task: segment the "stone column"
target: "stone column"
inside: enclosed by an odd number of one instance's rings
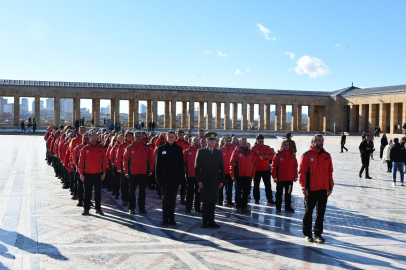
[[[110,99],[110,119],[114,121],[115,107],[115,99]],[[80,118],[80,110],[78,115],[79,115]],[[80,105],[79,106],[80,108]]]
[[[54,97],[54,125],[60,125],[60,97]],[[14,108],[15,110],[15,107]]]
[[[281,115],[281,105],[279,104],[275,104],[275,127],[274,125],[275,131],[279,131],[280,129],[281,117],[280,119]]]
[[[232,129],[237,129],[237,113],[238,103],[234,102],[231,104],[232,118]]]
[[[358,132],[368,132],[368,130],[365,130],[366,120],[366,106],[362,104],[360,104],[359,107],[359,119]]]
[[[264,103],[259,103],[259,107],[258,124],[258,130],[264,130]]]
[[[230,111],[230,103],[228,102],[223,103],[225,104],[224,109],[224,115],[223,119],[224,123],[224,130],[228,130],[229,129],[230,115],[229,117]]]
[[[212,102],[210,101],[207,102],[207,106],[206,123],[206,128],[207,130],[211,130],[213,125],[212,124]]]
[[[14,113],[13,117],[14,121],[14,126],[17,126],[17,128],[20,124],[20,100],[19,96],[14,96]],[[54,126],[55,124],[55,117],[54,118]],[[54,111],[54,116],[55,116],[55,112]],[[59,125],[59,122],[58,123]]]
[[[198,122],[198,126],[199,130],[205,128],[204,121],[204,103],[205,102],[201,101],[199,103],[199,109]]]
[[[187,101],[182,101],[182,105],[181,120],[181,127],[184,129],[188,128],[187,127]]]
[[[356,121],[356,116],[357,114],[356,109],[356,105],[352,105],[354,104],[350,105],[350,132],[357,132],[358,127]]]
[[[302,128],[302,107],[299,103],[299,105],[297,105],[297,129],[299,132]]]
[[[188,128],[192,130],[193,128],[194,130],[194,101],[189,101],[189,126]]]
[[[281,104],[281,112],[280,116],[281,122],[281,130],[286,130],[286,106],[285,104]]]
[[[327,106],[323,106],[322,109],[322,131],[325,132],[327,131],[328,123],[328,108]]]
[[[153,100],[152,103],[152,121],[156,122],[155,123],[155,129],[158,128],[159,128],[158,123],[158,107],[157,102],[158,102],[157,100]]]
[[[220,102],[216,102],[216,107],[215,124],[215,129],[220,129],[221,127],[221,104]]]
[[[314,130],[313,126],[314,118],[314,104],[310,104],[309,106],[308,104],[308,116],[307,131],[312,131]]]
[[[148,123],[152,121],[152,110],[151,105],[152,107],[152,102],[151,100],[147,100],[146,109],[146,121],[145,125],[148,126]]]
[[[139,122],[139,99],[134,99],[132,104],[133,106],[133,122],[134,128]],[[144,125],[147,129],[148,127],[148,123],[145,123],[144,121]]]
[[[291,126],[291,131],[297,131],[298,121],[298,105],[294,103],[293,105],[292,103],[292,109]]]
[[[73,108],[74,106],[73,113],[73,119],[75,123],[78,119],[80,123],[80,98],[76,97],[74,98],[73,99]]]
[[[166,100],[164,102],[164,128],[169,128],[170,115],[169,114],[170,109],[169,108],[169,102],[170,101]]]
[[[247,103],[243,102],[242,104],[241,117],[241,130],[247,130],[249,126],[249,124],[247,124]]]
[[[390,105],[390,132],[391,134],[395,134],[395,132],[394,125],[398,126],[400,124],[402,126],[403,124],[398,123],[398,104],[393,102]]]
[[[100,98],[93,98],[92,101],[92,117],[94,121],[94,123],[93,127],[97,127],[100,126]]]
[[[135,128],[134,117],[134,101],[133,99],[129,99],[129,104],[128,121],[128,127],[131,128]]]
[[[254,104],[249,103],[248,106],[248,126],[251,126],[251,122],[254,122]]]
[[[265,130],[270,130],[270,104],[264,104],[264,120],[265,122],[264,121]]]
[[[170,118],[171,116],[170,124],[170,128],[173,130],[175,130],[177,126],[176,125],[176,100],[172,100],[171,103],[171,113]]]
[[[379,105],[379,125],[381,129],[382,133],[386,133],[387,121],[386,122],[387,116],[387,104],[382,102]]]
[[[114,104],[115,105],[114,108],[114,123],[118,123],[119,125],[120,121],[120,114],[119,116],[120,108],[120,100],[117,98],[116,97]]]
[[[369,120],[368,122],[369,132],[373,133],[375,129],[376,125],[376,105],[374,104],[369,104]]]
[[[404,123],[405,125],[406,121],[406,101],[403,101],[402,110],[402,121],[401,126],[402,128]]]
[[[40,125],[40,96],[35,96],[35,113],[34,115],[35,117],[37,129]]]

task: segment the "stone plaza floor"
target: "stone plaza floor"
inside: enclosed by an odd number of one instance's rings
[[[264,190],[261,185],[261,204],[256,206],[251,200],[252,215],[237,214],[234,208],[223,206],[216,207],[216,220],[221,225],[220,229],[200,229],[201,216],[197,214],[185,214],[185,207],[178,202],[176,210],[177,227],[161,228],[161,203],[155,191],[147,191],[147,215],[128,215],[128,209],[121,206],[121,200],[116,200],[106,190],[102,190],[102,207],[106,216],[95,216],[95,210],[91,209],[91,216],[81,216],[82,208],[76,206],[76,201],[72,201],[67,190],[61,188],[60,180],[56,179],[52,169],[45,161],[45,145],[42,136],[0,135],[0,269],[200,269],[406,269],[406,187],[391,187],[392,175],[386,172],[386,164],[381,164],[378,152],[374,156],[375,160],[371,160],[371,180],[358,179],[360,164],[358,145],[361,137],[347,137],[349,152],[340,154],[339,137],[325,137],[325,148],[333,157],[335,188],[329,200],[324,223],[326,244],[305,243],[301,230],[304,208],[300,185],[295,183],[293,193],[293,207],[297,212],[276,214],[274,206],[267,205]],[[299,155],[308,149],[310,137],[295,137]],[[265,139],[266,144],[279,149],[281,139]],[[275,182],[272,186],[275,192]]]

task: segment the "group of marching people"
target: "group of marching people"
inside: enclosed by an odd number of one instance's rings
[[[286,134],[287,139],[283,141],[277,153],[264,143],[264,136],[259,134],[254,145],[250,145],[245,137],[239,139],[235,136],[225,136],[217,139],[217,133],[200,131],[193,137],[190,130],[186,135],[182,130],[172,131],[158,135],[137,130],[133,132],[129,130],[107,132],[104,128],[101,132],[91,129],[88,133],[83,125],[76,131],[70,126],[61,126],[49,127],[44,137],[46,144],[46,161],[54,168],[55,176],[61,180],[62,188],[69,189],[73,200],[78,200],[77,206],[84,207],[82,215],[89,215],[93,189],[96,214],[104,215],[101,206],[101,188],[106,188],[117,200],[121,198],[123,206],[127,206],[131,215],[135,214],[136,204],[136,190],[138,186],[138,204],[139,214],[146,215],[146,189],[155,190],[162,201],[163,219],[161,225],[176,225],[174,213],[177,195],[180,187],[180,203],[185,206],[186,213],[202,213],[203,221],[202,228],[216,228],[221,227],[214,222],[214,203],[231,206],[236,203],[236,213],[251,214],[248,206],[252,182],[254,182],[253,195],[256,204],[260,203],[260,180],[264,181],[267,203],[275,205],[277,213],[281,213],[283,192],[285,192],[285,212],[295,212],[291,205],[291,196],[293,185],[298,179],[305,197],[305,214],[303,220],[303,231],[306,241],[322,243],[323,219],[328,197],[331,193],[334,185],[332,176],[333,170],[331,157],[323,148],[324,139],[322,135],[317,135],[313,138],[310,149],[301,156],[300,169],[296,158],[296,147],[290,133]],[[312,234],[312,212],[317,204],[317,213],[313,238]],[[212,160],[217,152],[220,157],[220,169],[213,164]],[[275,202],[272,195],[271,175],[276,185]],[[203,157],[203,150],[210,154],[197,163],[197,156]],[[215,170],[215,174],[207,174],[203,169],[208,171]],[[214,175],[216,179],[212,179],[208,175]],[[235,194],[233,203],[233,187]]]

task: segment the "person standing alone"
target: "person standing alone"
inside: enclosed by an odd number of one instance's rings
[[[372,179],[369,174],[369,165],[371,153],[373,152],[373,148],[374,148],[372,140],[371,142],[371,138],[370,134],[366,134],[366,139],[362,141],[359,147],[360,152],[361,156],[362,165],[361,169],[359,173],[359,177],[362,178],[362,174],[365,168],[366,175],[365,178],[368,179]]]
[[[343,149],[347,150],[345,151],[348,152],[348,150],[345,146],[346,140],[346,136],[343,131],[341,138],[341,152],[339,153],[343,153]]]

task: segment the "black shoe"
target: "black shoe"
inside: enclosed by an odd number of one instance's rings
[[[348,149],[346,149],[346,152],[348,152]]]
[[[373,179],[369,176],[364,177],[367,179]]]
[[[294,213],[295,211],[296,210],[290,207],[286,208],[285,206],[285,212],[289,212]]]
[[[279,208],[277,208],[276,211],[276,213],[281,213],[281,209]]]
[[[223,206],[224,202],[223,204],[223,201],[219,202],[218,201],[218,205]]]
[[[69,186],[65,185],[64,184],[62,188],[65,189],[69,189]]]
[[[204,223],[199,227],[204,228],[208,228],[208,227],[207,223]]]
[[[90,202],[90,206],[93,207],[94,207],[94,206],[93,202]]]
[[[187,209],[186,208],[186,213],[191,213],[191,210]]]
[[[339,152],[342,153],[343,153],[343,151]]]
[[[78,202],[77,206],[79,207],[83,207],[83,202]]]
[[[104,214],[102,210],[101,209],[97,209],[99,210],[96,210],[96,214],[98,214],[102,216],[104,216]]]
[[[85,210],[82,212],[82,215],[86,216],[84,215],[90,215],[89,210]]]
[[[255,204],[259,205],[259,200],[255,200]]]
[[[220,228],[221,226],[217,224],[217,223],[213,221],[214,222],[209,222],[208,226],[212,228]]]
[[[115,198],[117,201],[119,199],[119,195],[116,195]]]
[[[72,192],[71,190],[70,195],[73,195],[73,191]]]
[[[325,239],[323,237],[319,236],[316,236],[315,234],[314,238],[314,242],[319,243],[325,243]]]
[[[226,203],[226,205],[231,206],[235,205],[234,204],[233,202],[229,201]]]
[[[269,199],[268,202],[268,204],[275,204],[275,201],[273,199]]]
[[[195,209],[195,212],[198,213],[202,213],[204,212],[200,209]]]
[[[77,200],[78,199],[76,195],[75,195],[70,199],[75,200]]]
[[[306,242],[314,242],[314,241],[313,237],[309,236],[306,236],[305,239]]]
[[[145,210],[140,210],[139,213],[143,215],[146,215],[147,213],[148,212],[144,209]]]
[[[173,226],[176,226],[178,224],[174,221],[176,220],[173,220],[169,221],[169,224]]]
[[[129,210],[129,214],[131,215],[134,215],[135,213],[135,211],[133,210]]]
[[[360,172],[359,174],[359,178],[362,178],[362,174]]]
[[[122,206],[128,206],[128,201],[123,201]]]
[[[162,221],[161,224],[161,226],[167,226],[169,224],[168,221]]]

